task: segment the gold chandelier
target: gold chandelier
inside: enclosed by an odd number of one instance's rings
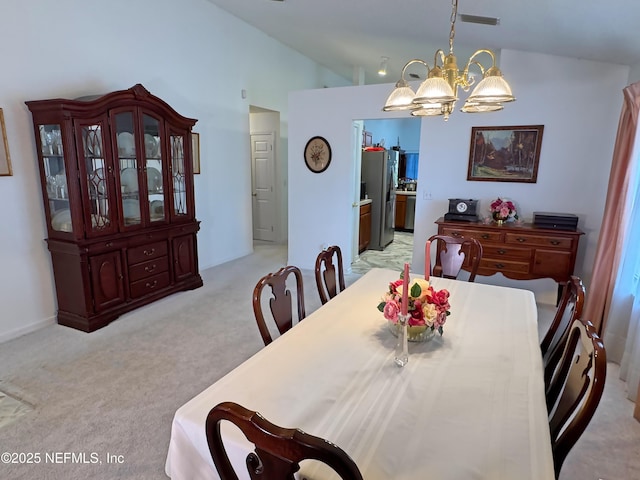
[[[514,101],[510,86],[502,77],[502,73],[496,65],[495,55],[491,50],[483,49],[478,50],[470,57],[462,71],[459,71],[453,49],[458,0],[452,0],[451,27],[449,41],[449,54],[445,55],[441,49],[435,51],[433,69],[424,61],[419,59],[411,59],[402,69],[401,78],[396,84],[383,107],[384,111],[410,110],[412,116],[433,116],[444,115],[445,122],[453,111],[457,97],[458,86],[466,93],[475,82],[474,76],[470,74],[469,69],[473,64],[481,71],[483,78],[474,89],[460,111],[467,113],[476,113],[503,110],[503,103]],[[416,63],[424,65],[428,72],[428,77],[419,87],[415,94],[405,79],[405,73],[408,67]],[[489,54],[493,65],[487,69],[475,58],[482,54]],[[439,57],[442,66],[436,65]]]

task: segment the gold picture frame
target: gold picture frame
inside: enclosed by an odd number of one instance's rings
[[[518,182],[525,183],[536,183],[539,163],[542,139],[544,129],[544,125],[528,125],[526,126],[506,126],[472,127],[470,150],[467,178],[468,181]]]
[[[2,108],[0,108],[0,127],[2,139],[0,143],[0,176],[12,176],[12,170],[10,158],[8,141],[6,131],[3,112]]]
[[[199,133],[192,132],[192,145],[193,167],[193,174],[200,174],[200,146]]]

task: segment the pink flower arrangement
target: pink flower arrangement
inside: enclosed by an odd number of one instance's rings
[[[407,310],[409,317],[407,324],[411,326],[425,326],[437,331],[442,335],[443,327],[450,312],[449,293],[446,289],[435,290],[426,279],[418,278],[409,283],[408,302]],[[385,319],[397,324],[401,310],[403,279],[389,283],[389,291],[384,294],[377,308],[383,314]]]
[[[494,220],[500,220],[504,221],[511,218],[518,219],[517,212],[515,206],[511,201],[499,198],[490,203],[490,211]]]

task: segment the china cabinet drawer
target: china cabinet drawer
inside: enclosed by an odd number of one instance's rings
[[[132,248],[128,250],[127,257],[129,264],[135,264],[167,255],[168,251],[168,246],[166,241],[163,241]]]
[[[163,272],[163,273],[155,275],[145,279],[131,283],[130,286],[131,298],[137,298],[149,294],[168,286],[170,282],[170,277],[168,272]]]
[[[133,282],[167,271],[169,266],[168,256],[164,256],[158,258],[134,265],[129,268],[129,281]]]
[[[526,245],[532,245],[546,247],[555,247],[564,249],[568,249],[572,247],[572,238],[536,235],[531,235],[520,233],[505,233],[505,243],[509,244]]]
[[[99,241],[91,244],[86,247],[87,252],[91,255],[99,253],[107,252],[116,250],[120,250],[126,247],[128,241],[124,239],[119,239],[117,240]]]

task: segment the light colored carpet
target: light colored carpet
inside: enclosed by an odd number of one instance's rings
[[[0,390],[31,408],[0,428],[0,450],[4,452],[41,453],[41,464],[0,464],[0,478],[13,480],[162,479],[173,414],[179,407],[263,347],[253,315],[250,299],[253,287],[261,276],[284,265],[286,261],[286,247],[262,244],[252,255],[203,271],[204,287],[190,292],[180,293],[123,316],[105,328],[90,334],[54,325],[0,345]],[[611,365],[604,399],[592,424],[569,457],[561,476],[562,480],[606,479],[615,480],[640,478],[640,424],[632,419],[633,404],[624,399],[623,388],[617,377],[617,366]],[[306,305],[308,314],[320,306],[312,271],[304,271]],[[65,452],[85,455],[74,458],[92,462],[94,452],[101,463],[76,463],[60,455]],[[45,463],[44,454],[55,455],[59,463]],[[541,308],[541,323],[553,308]],[[115,456],[122,463],[107,463],[107,455]],[[358,278],[357,274],[346,275],[348,285]]]

